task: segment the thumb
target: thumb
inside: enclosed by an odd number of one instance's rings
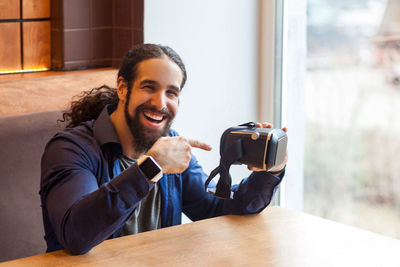
[[[208,151],[212,150],[212,147],[209,145],[203,142],[197,140],[191,139],[187,139],[188,142],[190,146],[202,149]]]

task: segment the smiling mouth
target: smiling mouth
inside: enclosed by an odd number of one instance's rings
[[[146,119],[152,122],[159,123],[161,123],[164,119],[166,116],[166,115],[158,113],[148,111],[144,111],[143,114]]]

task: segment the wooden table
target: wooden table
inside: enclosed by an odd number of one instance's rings
[[[7,262],[0,265],[9,266],[146,266],[152,265],[173,266],[297,266],[317,267],[336,266],[372,266],[377,267],[400,266],[400,240],[390,238],[302,213],[278,207],[268,207],[261,214],[242,216],[225,216],[115,239],[106,241],[94,248],[87,254],[76,256],[69,255],[66,251],[58,251]]]

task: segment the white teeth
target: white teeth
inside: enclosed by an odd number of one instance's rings
[[[157,115],[153,114],[155,113],[144,112],[144,115],[152,119],[157,121],[161,121],[163,118],[163,116]]]

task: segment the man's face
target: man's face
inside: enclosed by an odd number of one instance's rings
[[[137,151],[143,152],[149,149],[158,138],[167,134],[178,109],[178,105],[180,92],[180,87],[183,77],[181,69],[173,62],[166,58],[154,58],[143,61],[138,65],[137,72],[137,76],[132,86],[131,94],[125,105],[125,113],[126,121],[129,127],[134,140],[134,146]]]

